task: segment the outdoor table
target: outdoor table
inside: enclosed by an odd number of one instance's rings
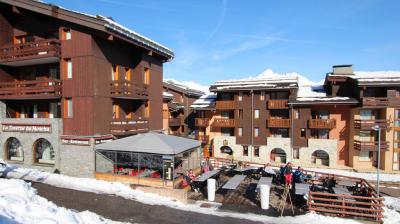
[[[332,189],[334,190],[335,194],[351,195],[353,194],[348,190],[348,189],[340,187],[333,187]]]
[[[295,194],[298,195],[304,195],[308,194],[310,187],[310,185],[309,184],[301,183],[296,183],[295,186]]]
[[[237,168],[233,170],[240,173],[241,173],[252,170],[256,170],[260,167],[248,166],[250,167]]]
[[[204,182],[208,180],[210,178],[220,173],[220,170],[213,170],[202,174],[193,180],[193,181],[198,182]]]
[[[258,183],[256,188],[256,192],[259,192],[261,185],[267,185],[271,186],[272,182],[272,179],[274,178],[270,177],[261,177]]]
[[[247,177],[244,175],[236,175],[228,181],[222,188],[224,189],[233,190],[237,188],[241,182],[242,181]]]
[[[348,187],[352,187],[355,186],[356,182],[357,181],[349,180],[339,180],[338,179],[337,184],[340,185]]]

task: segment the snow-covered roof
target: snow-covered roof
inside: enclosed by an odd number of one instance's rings
[[[316,83],[312,85],[309,82],[308,85],[305,85],[299,86],[297,96],[295,101],[291,102],[288,103],[293,104],[311,104],[309,103],[318,104],[329,104],[336,103],[334,104],[343,103],[349,104],[356,103],[359,101],[349,97],[336,97],[328,96],[324,88],[324,86]]]
[[[349,78],[357,81],[358,85],[399,85],[400,83],[400,71],[354,71],[353,74],[339,74],[329,73],[328,76],[333,77],[347,77]]]
[[[172,59],[174,56],[174,54],[172,50],[148,38],[136,32],[131,30],[112,20],[106,17],[99,15],[97,17],[105,21],[106,23],[104,26],[107,28],[136,41],[144,45],[154,49],[159,52],[161,52],[167,55]]]
[[[132,30],[127,28],[111,19],[104,16],[98,15],[93,15],[64,8],[60,6],[36,0],[32,2],[37,4],[41,4],[49,8],[49,6],[51,11],[56,10],[62,10],[68,13],[76,14],[84,17],[84,22],[89,22],[95,26],[88,26],[94,28],[98,28],[99,25],[103,27],[102,31],[106,30],[113,33],[116,33],[136,43],[140,46],[147,47],[151,50],[160,54],[171,60],[174,58],[174,54],[172,50],[155,41],[148,38]],[[36,11],[43,14],[42,8],[40,11],[33,9],[34,6],[28,5],[30,6],[23,6],[30,10]],[[57,17],[63,19],[68,20],[68,17]],[[69,21],[76,23],[76,19]],[[87,23],[83,23],[79,25],[85,24],[89,24]],[[23,7],[20,4],[19,7]]]
[[[185,93],[185,94],[197,96],[199,97],[205,94],[206,93],[201,90],[205,88],[204,87],[194,82],[189,81],[185,82],[181,81],[177,81],[172,79],[165,79],[163,84],[168,90],[168,88]]]
[[[215,107],[215,103],[217,96],[216,94],[207,94],[200,97],[200,98],[193,102],[193,103],[190,107],[190,108],[195,109],[201,110],[214,109]]]
[[[174,96],[172,96],[174,95],[168,92],[164,91],[163,92],[163,98],[166,99],[173,99]]]

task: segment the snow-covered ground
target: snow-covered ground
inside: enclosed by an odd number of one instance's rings
[[[44,172],[33,169],[27,169],[9,165],[2,173],[6,177],[11,178],[29,180],[49,184],[54,186],[77,190],[102,194],[113,194],[128,199],[135,200],[142,203],[162,205],[178,209],[212,215],[222,216],[226,216],[270,223],[317,223],[321,224],[336,223],[343,223],[347,224],[354,223],[360,223],[353,220],[322,216],[314,213],[292,217],[280,217],[278,218],[254,214],[245,213],[225,212],[219,211],[215,208],[203,208],[196,204],[183,204],[172,199],[131,189],[129,186],[114,182],[109,182],[87,178],[78,178]],[[30,186],[20,181],[14,180],[13,184],[18,183],[24,187],[29,194],[25,193],[21,194],[21,198],[16,197],[13,199],[12,197],[4,199],[7,203],[0,203],[0,211],[4,211],[4,213],[16,220],[19,219],[24,219],[22,213],[17,212],[13,213],[9,213],[7,207],[12,207],[13,203],[18,209],[18,203],[23,203],[35,198],[31,201],[39,200],[40,197],[32,193],[34,190],[29,190]],[[385,222],[390,224],[399,223],[400,219],[400,214],[394,210],[391,208],[385,208]],[[73,216],[76,220],[80,220],[76,217],[81,217],[82,220],[91,218],[96,221],[103,222],[111,221],[102,219],[92,213],[79,213]],[[53,203],[46,202],[47,210],[54,211],[60,210],[61,211],[68,210],[56,207]],[[43,203],[27,203],[24,205],[26,210],[35,210],[28,207],[32,206]],[[51,213],[43,213],[44,218],[48,216]],[[74,219],[70,218],[68,222],[75,223]],[[395,205],[397,199],[391,199]],[[1,194],[1,200],[3,200],[3,194]],[[8,181],[2,180],[6,183]]]
[[[345,176],[352,177],[362,178],[369,181],[376,181],[377,177],[376,173],[355,172],[351,171],[343,170],[331,169],[311,168],[303,168],[307,170],[319,172]],[[395,182],[400,182],[400,174],[396,174],[380,173],[380,181]]]
[[[77,212],[58,206],[44,198],[39,196],[29,183],[22,181],[24,180],[8,179],[0,179],[0,223],[58,223],[69,223],[92,224],[118,223],[99,216],[97,214],[87,211]]]

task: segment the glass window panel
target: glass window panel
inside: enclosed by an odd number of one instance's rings
[[[159,178],[162,178],[163,163],[162,156],[151,155],[145,154],[140,154],[139,161],[139,168],[140,168],[139,172],[138,177]]]

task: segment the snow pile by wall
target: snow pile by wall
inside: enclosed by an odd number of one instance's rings
[[[32,188],[30,184],[23,181],[24,180],[6,179],[0,179],[0,223],[63,223],[94,224],[119,223],[101,217],[94,213],[87,211],[77,212],[58,206],[44,198],[37,195],[36,191]]]

